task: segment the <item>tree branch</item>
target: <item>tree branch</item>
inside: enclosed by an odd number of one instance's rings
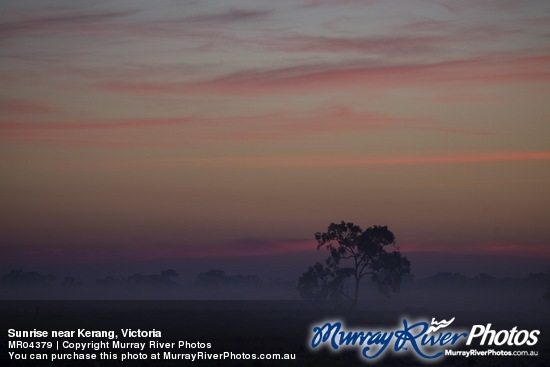
[[[349,300],[352,301],[353,299],[348,295],[344,292],[342,291],[340,291],[341,295],[345,297]]]

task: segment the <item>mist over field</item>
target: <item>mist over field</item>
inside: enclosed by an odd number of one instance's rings
[[[133,273],[121,276],[106,276],[87,281],[68,276],[62,277],[34,272],[14,270],[0,276],[1,299],[8,300],[209,300],[300,300],[296,279],[285,279],[237,273],[216,269],[209,269],[189,277],[182,276],[175,270],[168,269],[153,273]],[[398,291],[387,297],[379,293],[373,282],[365,281],[362,286],[358,309],[366,311],[381,310],[399,315],[410,313],[475,313],[481,310],[489,310],[496,314],[512,313],[522,318],[535,318],[550,306],[550,273],[537,272],[523,277],[495,277],[485,273],[469,276],[454,272],[439,272],[426,277],[406,276]],[[336,309],[346,310],[345,303],[329,302]],[[349,291],[352,283],[345,283]]]
[[[306,343],[313,326],[325,320],[342,320],[354,326],[389,328],[407,319],[452,319],[457,327],[493,324],[495,328],[541,330],[538,358],[448,358],[441,366],[549,366],[550,342],[550,0],[157,0],[153,1],[19,0],[0,3],[0,325],[20,329],[95,328],[159,328],[172,338],[211,341],[220,351],[295,352],[299,367],[350,366],[358,364],[358,353],[312,352]],[[419,360],[409,355],[383,359],[379,365],[416,366]],[[7,357],[4,331],[0,335],[0,358]],[[270,362],[250,366],[280,366]],[[140,361],[139,367],[156,364]]]

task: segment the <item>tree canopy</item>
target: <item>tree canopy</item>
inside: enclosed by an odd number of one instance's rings
[[[324,247],[329,250],[330,255],[323,264],[319,262],[309,268],[299,279],[297,289],[302,297],[308,299],[349,299],[351,303],[350,308],[354,308],[358,301],[361,280],[365,277],[369,277],[377,285],[380,292],[387,296],[399,290],[403,275],[410,273],[410,261],[399,252],[394,235],[386,226],[372,226],[363,230],[358,226],[352,223],[343,221],[339,223],[331,223],[326,232],[318,232],[314,235],[317,242],[317,249]],[[353,294],[346,293],[345,282],[348,278],[353,280]]]

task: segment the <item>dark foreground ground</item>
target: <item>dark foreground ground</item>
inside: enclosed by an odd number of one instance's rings
[[[375,327],[395,328],[406,312],[407,319],[456,318],[453,328],[463,327],[469,331],[472,325],[492,323],[495,330],[510,329],[515,326],[520,330],[540,330],[539,342],[534,347],[517,347],[512,350],[536,350],[540,354],[536,357],[445,357],[434,365],[448,366],[550,366],[550,317],[543,304],[515,310],[504,304],[485,304],[459,311],[459,305],[448,311],[434,300],[431,309],[407,307],[400,310],[387,308],[382,305],[364,305],[351,314],[333,304],[296,301],[0,301],[0,310],[2,330],[1,347],[1,366],[107,366],[111,365],[144,366],[357,366],[373,364],[359,357],[356,350],[336,354],[323,351],[311,351],[308,347],[310,327],[323,321],[337,319],[362,330],[379,330]],[[254,360],[236,360],[198,361],[164,360],[110,361],[87,361],[41,362],[9,359],[7,339],[7,332],[10,328],[21,330],[74,330],[82,328],[90,330],[116,330],[118,334],[124,328],[162,331],[162,337],[156,340],[168,342],[184,341],[211,343],[212,349],[171,350],[175,353],[204,352],[265,353],[296,353],[296,360],[278,361]],[[427,365],[422,361],[412,356],[387,354],[375,364],[381,366],[408,366]],[[49,351],[25,349],[16,351],[23,353],[40,353]],[[149,354],[164,351],[148,349],[144,352]],[[87,341],[92,340],[73,339],[69,341]],[[116,350],[120,355],[128,350]],[[136,340],[148,342],[151,338]],[[99,353],[92,350],[85,353]],[[464,346],[457,349],[468,349]]]

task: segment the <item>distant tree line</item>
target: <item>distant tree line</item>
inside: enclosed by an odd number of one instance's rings
[[[23,289],[58,287],[69,289],[85,287],[118,288],[180,289],[179,275],[174,269],[168,269],[152,274],[143,274],[137,273],[124,277],[108,276],[97,279],[92,283],[87,284],[71,276],[57,277],[51,274],[44,274],[34,271],[12,270],[0,276],[0,288]],[[447,272],[440,272],[435,275],[417,280],[410,273],[403,276],[402,283],[412,287],[441,288],[450,287],[489,287],[493,288],[522,287],[533,287],[545,289],[545,293],[541,294],[542,299],[550,301],[550,272],[531,273],[526,278],[499,278],[483,273],[470,277],[459,273]],[[197,289],[203,289],[208,291],[227,290],[240,288],[259,289],[271,288],[286,289],[295,289],[296,283],[292,281],[279,279],[266,281],[254,275],[229,274],[222,270],[211,269],[197,275],[191,287]]]
[[[95,280],[98,286],[105,287],[140,287],[163,288],[173,288],[178,286],[178,284],[174,279],[180,275],[176,271],[172,269],[160,271],[160,274],[154,274],[146,275],[137,273],[127,277],[117,277],[109,276]]]
[[[266,283],[255,275],[227,275],[224,270],[211,269],[211,270],[201,273],[198,276],[195,284],[200,287],[205,288],[214,289],[232,287],[258,287],[262,286]]]

